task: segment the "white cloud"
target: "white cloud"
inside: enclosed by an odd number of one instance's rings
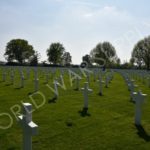
[[[141,20],[132,15],[127,11],[120,9],[114,5],[100,5],[99,3],[86,1],[49,0],[43,0],[42,2],[36,1],[36,8],[35,5],[35,0],[31,0],[31,5],[28,0],[28,4],[22,6],[17,9],[14,7],[8,6],[1,9],[0,17],[2,18],[0,21],[1,28],[0,31],[3,38],[0,39],[1,45],[0,49],[4,50],[4,45],[12,38],[18,37],[27,39],[42,55],[44,60],[46,57],[46,50],[51,42],[59,41],[65,45],[67,51],[70,51],[73,57],[73,61],[80,64],[82,56],[89,52],[98,42],[103,41],[109,41],[116,46],[118,55],[123,59],[129,59],[132,48],[134,43],[144,35],[150,31],[150,28],[146,30],[142,28],[140,22]],[[0,53],[1,57],[4,51],[1,51]],[[146,25],[149,26],[148,22]]]

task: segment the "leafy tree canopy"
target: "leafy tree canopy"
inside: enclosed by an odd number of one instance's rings
[[[98,43],[95,48],[91,50],[90,55],[94,63],[96,63],[100,65],[106,65],[108,66],[112,63],[116,63],[118,58],[116,52],[116,51],[112,44],[108,42],[104,42],[102,43]]]
[[[33,46],[28,44],[28,41],[27,41],[23,39],[14,39],[8,42],[5,50],[5,54],[4,55],[8,62],[10,62],[17,61],[22,64],[23,63],[27,60],[28,61],[30,57],[34,55],[35,51],[34,52]]]
[[[150,36],[149,36],[143,39],[138,42],[137,43],[134,47],[132,53],[132,57],[131,57],[134,61],[139,67],[140,69],[142,65],[146,65],[146,67],[149,71],[150,67]]]
[[[57,64],[61,64],[62,63],[62,59],[64,58],[62,58],[65,51],[65,50],[64,46],[60,43],[58,42],[56,43],[52,43],[48,49],[47,50],[48,61],[51,63],[56,65]]]

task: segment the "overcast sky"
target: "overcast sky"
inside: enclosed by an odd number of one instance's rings
[[[46,60],[46,50],[52,42],[60,42],[64,45],[65,49],[71,53],[73,62],[78,64],[81,62],[82,56],[90,52],[92,48],[94,48],[98,42],[109,41],[115,46],[118,55],[122,61],[130,59],[131,52],[135,43],[142,38],[146,36],[150,35],[150,8],[150,0],[0,0],[0,60],[4,60],[3,56],[7,42],[15,38],[19,38],[28,40],[30,44],[34,46],[34,49],[40,52],[42,57],[41,60]]]

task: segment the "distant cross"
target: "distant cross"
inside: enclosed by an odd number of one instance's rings
[[[39,82],[38,75],[37,68],[35,68],[34,73],[34,87],[36,93],[39,89]]]
[[[90,76],[88,72],[86,75],[86,79],[88,83],[89,86],[90,84]]]
[[[23,89],[24,85],[24,81],[25,79],[23,73],[21,76],[21,86]]]
[[[134,80],[131,80],[129,84],[128,85],[129,91],[130,89],[130,94],[131,100],[133,100],[134,102],[133,95],[134,91],[135,93],[135,88],[138,86],[134,84]]]
[[[102,95],[102,92],[103,94],[102,89],[104,81],[102,81],[102,78],[100,74],[98,82],[99,84],[99,95],[103,96]]]
[[[52,69],[52,78],[54,78],[56,73],[56,70],[54,69]]]
[[[88,86],[88,82],[85,82],[84,84],[84,88],[80,89],[83,91],[84,99],[84,108],[88,109],[88,94],[92,92],[92,89],[89,89]]]
[[[141,107],[143,103],[145,98],[147,95],[146,94],[142,94],[142,92],[138,91],[140,92],[134,92],[133,94],[133,98],[135,102],[135,124],[137,125],[141,125],[141,117],[142,111]]]
[[[14,82],[14,78],[15,74],[14,76],[14,70],[12,68],[11,75],[11,84],[15,83]]]
[[[76,90],[79,90],[80,82],[81,78],[77,77],[76,78]]]
[[[54,91],[55,95],[55,98],[58,98],[59,94],[58,90],[58,86],[59,84],[57,80],[54,80],[54,87],[55,93]]]
[[[23,71],[21,67],[19,70],[20,72],[21,77],[23,75]]]
[[[23,115],[19,116],[18,118],[23,130],[23,150],[32,150],[32,136],[36,135],[37,133],[38,126],[33,122],[32,121],[32,105],[29,103],[23,103]]]

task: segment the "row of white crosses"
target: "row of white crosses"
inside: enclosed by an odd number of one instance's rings
[[[89,88],[89,83],[87,82],[84,83],[84,88],[80,89],[83,91],[84,99],[84,105],[83,109],[88,110],[88,94],[92,92],[92,89]],[[102,86],[104,82],[102,79],[102,75],[99,75],[99,80],[98,81],[100,89],[99,90],[99,94],[102,95]],[[111,74],[112,75],[107,75],[106,78],[106,84],[108,88],[108,83],[113,79],[113,75]],[[87,76],[87,81],[89,81],[89,76]]]
[[[132,99],[135,103],[135,125],[139,126],[141,125],[142,111],[142,104],[143,104],[145,99],[147,95],[142,93],[141,91],[135,92],[134,90],[136,86],[135,87],[134,82],[133,80],[129,80],[131,79],[127,76],[129,75],[123,72],[121,72],[121,73],[126,81],[128,85],[128,87],[131,93],[131,97]]]
[[[127,84],[128,88],[128,90],[130,91],[130,95],[131,101],[132,99],[134,102],[133,96],[134,91],[135,93],[135,88],[138,86],[134,84],[135,81],[130,79],[129,75],[126,73],[122,73],[122,75],[124,78]]]
[[[15,70],[14,69],[16,68],[10,68],[10,70],[9,70],[7,69],[9,71],[10,71],[10,80],[11,84],[14,84],[15,74]],[[20,75],[21,83],[21,87],[24,87],[24,82],[25,78],[23,72],[21,68],[19,68]],[[6,70],[6,67],[4,67],[3,70],[3,82],[7,81],[6,80],[7,72]]]
[[[150,89],[150,77],[149,72],[142,70],[143,71],[135,70],[131,70],[129,71],[128,69],[127,73],[129,74],[130,78],[140,81],[144,84],[145,84],[145,80],[147,84]]]
[[[84,105],[83,109],[88,110],[88,94],[92,92],[92,89],[89,88],[89,83],[87,82],[84,83],[84,88],[80,89],[83,91],[84,99]],[[100,89],[99,90],[99,95],[102,95],[102,86],[104,82],[102,79],[102,77],[100,74],[98,82],[99,84]],[[113,79],[111,78],[107,78],[108,81],[107,82],[111,81],[108,79]]]
[[[23,129],[23,150],[32,150],[32,136],[37,134],[37,130],[38,126],[33,122],[32,121],[32,105],[28,103],[23,103],[23,115],[19,116],[19,120],[21,125]],[[88,94],[92,92],[92,89],[89,89],[88,83],[87,81],[84,85],[84,88],[82,88],[83,93],[84,97],[84,106],[83,108],[87,110],[88,108]],[[57,98],[59,94],[58,91],[58,84],[57,80],[54,80],[54,87],[55,91],[55,95]],[[35,70],[35,91],[39,90],[38,89],[38,79],[37,70]],[[100,93],[102,93],[101,84],[103,83],[101,77],[101,75],[99,79],[100,87]],[[21,73],[21,77],[23,77],[22,71]],[[79,81],[79,78],[77,78],[77,81]],[[78,82],[77,85],[78,87]],[[62,79],[62,76],[61,77]]]

